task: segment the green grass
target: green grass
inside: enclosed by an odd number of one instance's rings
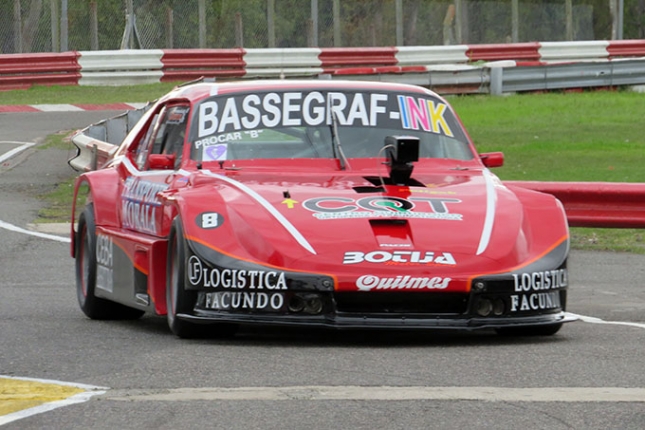
[[[0,105],[50,104],[94,104],[144,102],[155,100],[175,87],[177,83],[162,83],[154,84],[115,87],[105,86],[90,87],[84,86],[34,86],[29,89],[23,90],[0,91]]]
[[[494,172],[504,180],[581,181],[645,182],[645,120],[645,94],[623,91],[611,92],[555,93],[532,95],[517,95],[505,97],[464,96],[451,98],[450,102],[458,113],[480,152],[503,151],[505,155],[505,165]]]
[[[645,94],[626,91],[600,92],[529,94],[500,97],[478,96],[459,96],[449,98],[480,152],[501,151],[505,153],[505,165],[494,172],[503,180],[572,181],[645,182]],[[624,251],[645,254],[644,230],[629,229],[571,228],[571,243],[573,249]]]
[[[72,199],[74,178],[71,178],[57,184],[53,190],[41,196],[47,203],[47,207],[39,210],[38,217],[34,222],[37,223],[52,223],[69,222],[71,214]]]
[[[645,95],[626,91],[591,91],[579,93],[556,93],[513,95],[501,97],[479,96],[451,96],[447,99],[453,105],[480,152],[501,151],[505,153],[505,165],[494,172],[503,180],[574,181],[645,182]],[[0,104],[23,104],[144,102],[156,99],[171,89],[176,84],[155,84],[127,87],[35,87],[31,89],[0,92]],[[572,247],[576,249],[609,250],[645,253],[644,230],[632,229],[593,229],[573,228],[572,233]],[[69,204],[66,200],[71,188],[70,183],[61,183],[48,199],[60,214],[60,219],[67,220]],[[48,144],[68,149],[65,139],[53,137]],[[59,215],[44,212],[41,218],[45,220],[57,220]]]
[[[37,223],[45,223],[68,222],[70,218],[72,201],[73,187],[75,176],[70,168],[70,178],[56,184],[53,189],[39,196],[42,199],[47,202],[47,206],[39,210],[38,217],[34,222]],[[63,130],[60,132],[47,136],[45,140],[36,148],[40,150],[54,149],[64,151],[70,155],[75,152],[75,148],[71,140],[71,138],[75,131]]]

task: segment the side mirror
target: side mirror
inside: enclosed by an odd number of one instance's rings
[[[149,168],[151,170],[170,170],[174,169],[175,164],[176,156],[175,154],[151,154],[148,156]]]
[[[504,162],[504,154],[501,152],[491,152],[489,153],[484,153],[480,154],[480,158],[484,165],[489,168],[498,167],[503,166]]]

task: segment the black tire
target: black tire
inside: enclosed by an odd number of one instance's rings
[[[542,325],[532,326],[512,327],[500,328],[496,329],[497,334],[505,336],[550,336],[555,334],[562,328],[563,324],[561,322],[556,324]]]
[[[169,328],[175,335],[181,338],[227,337],[234,335],[237,330],[237,325],[220,323],[208,324],[197,324],[180,319],[176,316],[181,313],[191,314],[197,299],[197,291],[186,290],[184,286],[185,280],[185,266],[188,247],[184,236],[180,218],[176,217],[173,221],[169,239],[168,248],[166,294],[167,318]]]
[[[80,216],[75,244],[76,289],[78,302],[81,309],[88,318],[99,320],[114,320],[137,319],[144,315],[144,311],[132,308],[104,299],[95,296],[97,266],[96,253],[96,232],[93,205],[89,203]]]

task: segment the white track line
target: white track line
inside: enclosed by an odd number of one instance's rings
[[[136,402],[147,401],[167,401],[171,402],[188,401],[238,401],[242,400],[263,401],[278,401],[301,400],[315,401],[346,400],[391,401],[436,400],[461,400],[499,402],[638,402],[645,403],[645,388],[601,387],[550,387],[528,388],[498,387],[442,387],[420,386],[287,386],[285,387],[237,387],[187,388],[156,390],[128,390],[121,393],[113,392],[105,400]]]
[[[5,222],[0,220],[0,228],[12,231],[30,235],[38,237],[67,243],[72,241],[68,238],[49,234],[27,230]],[[0,156],[0,163],[4,162],[19,153],[35,145],[35,143],[25,142],[5,141],[1,141],[0,143],[16,144],[20,146],[9,151]]]
[[[17,377],[0,375],[0,384],[3,379],[10,379],[27,381],[31,381],[39,383],[73,387],[86,390],[85,392],[79,393],[71,396],[64,400],[49,402],[43,404],[35,407],[0,416],[0,426],[11,422],[62,407],[88,401],[92,396],[104,394],[108,388],[96,386],[52,380]]]
[[[35,145],[35,143],[26,142],[22,142],[2,141],[1,143],[17,144],[22,146],[20,146],[9,151],[0,156],[0,163],[1,163],[9,159],[19,153]]]
[[[0,227],[7,230],[25,234],[47,239],[66,243],[70,243],[72,239],[65,237],[44,233],[33,231],[27,230],[16,226],[6,222],[0,220]]]
[[[645,329],[645,323],[624,322],[616,321],[606,321],[599,318],[569,313],[572,316],[576,317],[584,322],[596,324],[604,324],[617,325],[621,325]]]

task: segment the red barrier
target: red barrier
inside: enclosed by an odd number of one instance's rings
[[[369,66],[392,66],[397,65],[398,61],[396,55],[397,49],[394,47],[376,47],[372,48],[369,47],[365,48],[322,48],[318,58],[322,62],[321,66],[324,70],[324,73],[333,73],[340,68],[346,67]]]
[[[522,181],[504,181],[505,185],[525,188],[553,195],[563,203],[570,227],[637,228],[645,228],[645,184],[641,183],[574,182],[544,182]]]
[[[537,41],[530,43],[498,44],[492,44],[470,45],[465,55],[472,61],[497,61],[501,60],[532,61],[536,61],[540,60],[540,55],[539,51],[540,45]]]
[[[613,41],[610,41],[607,49],[610,58],[623,57],[640,57],[645,56],[645,40],[617,40]]]
[[[163,66],[163,73],[162,82],[185,81],[197,79],[201,77],[240,77],[245,75],[245,63],[243,59],[245,53],[244,49],[238,48],[234,49],[196,49],[174,50],[163,50],[164,54],[161,59]]]
[[[14,54],[0,55],[0,90],[5,90],[21,88],[28,88],[35,84],[44,85],[78,85],[81,67],[78,62],[80,54],[75,51],[70,52],[58,53]]]

